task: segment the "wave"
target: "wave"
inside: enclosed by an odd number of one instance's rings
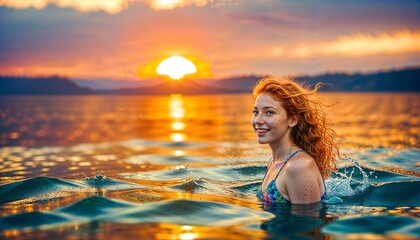
[[[267,219],[274,216],[270,213],[251,209],[234,205],[222,203],[218,203],[209,201],[185,200],[176,200],[147,204],[131,210],[130,213],[124,213],[117,216],[107,216],[102,219],[106,221],[122,223],[151,223],[155,222],[164,223],[169,223],[183,225],[221,226],[232,225],[237,223]]]
[[[63,216],[59,214],[55,213],[44,212],[34,211],[35,212],[21,213],[5,217],[0,218],[0,230],[15,229],[32,229],[40,227],[50,226],[51,227],[65,223],[68,223],[72,221],[71,217]]]
[[[11,183],[0,185],[0,204],[22,200],[37,197],[35,200],[43,200],[58,197],[65,196],[66,193],[73,192],[77,192],[86,189],[97,188],[111,190],[119,190],[137,188],[142,187],[136,184],[117,180],[102,175],[98,175],[91,178],[86,178],[79,183],[52,177],[37,177]]]
[[[327,198],[325,202],[331,204],[339,204],[343,203],[348,204],[361,204],[368,203],[370,204],[365,206],[396,206],[399,204],[409,203],[409,206],[414,206],[419,196],[411,192],[410,187],[418,187],[418,182],[420,182],[420,178],[413,176],[403,175],[396,173],[369,168],[360,166],[358,162],[353,159],[346,157],[345,160],[349,161],[352,165],[340,168],[335,172],[333,172],[330,178],[326,180],[327,194]],[[393,196],[388,196],[384,198],[379,197],[385,192],[390,191],[396,192],[396,190],[400,193]],[[401,196],[405,197],[404,200]]]
[[[43,194],[80,189],[84,188],[85,186],[76,183],[61,179],[57,178],[47,177],[36,177],[25,180],[2,185],[0,187],[0,203],[5,203],[25,199],[39,195]]]
[[[134,202],[154,203],[167,201],[169,199],[173,199],[172,195],[182,192],[202,194],[210,196],[229,197],[238,197],[257,201],[255,195],[267,166],[251,164],[222,165],[215,167],[183,167],[177,166],[171,169],[136,173],[124,173],[120,175],[133,181],[119,180],[100,175],[75,181],[71,181],[58,178],[46,177],[38,177],[2,185],[0,187],[0,204],[24,200],[31,202],[66,196],[70,194],[79,194],[78,198],[87,197],[80,194],[87,191],[97,193],[102,189],[115,191],[119,198],[124,195],[125,199]],[[420,189],[420,177],[404,175],[391,172],[363,167],[355,164],[350,166],[338,169],[326,182],[327,196],[325,203],[332,205],[342,204],[346,205],[372,207],[416,207],[420,201],[420,194],[412,189]],[[148,193],[144,191],[138,194],[122,193],[121,190],[140,189],[148,190],[159,189],[157,193]],[[82,211],[89,212],[88,208]],[[206,197],[210,201],[212,197]],[[93,199],[88,201],[98,201]]]
[[[420,236],[420,220],[412,217],[404,216],[377,215],[375,216],[360,216],[337,220],[323,227],[321,231],[326,234],[330,234],[339,238],[347,234],[351,233],[353,239],[361,239],[365,237],[383,239],[384,235],[394,235],[402,237],[403,235],[405,240],[410,236],[414,238]]]
[[[419,177],[411,176],[380,170],[360,166],[358,162],[347,157],[350,166],[340,168],[335,172],[326,181],[327,197],[324,203],[331,204],[366,204],[366,206],[415,206],[419,196],[409,189],[418,186]],[[263,165],[238,164],[236,165],[228,165],[205,167],[190,167],[182,165],[171,169],[137,173],[130,173],[122,174],[128,179],[138,179],[153,185],[158,180],[160,186],[169,189],[208,194],[230,195],[239,196],[247,198],[253,198],[260,184],[267,167]],[[397,190],[401,193],[393,196],[380,197],[388,191],[395,191]]]
[[[272,218],[273,214],[244,207],[228,204],[208,201],[184,200],[167,201],[147,204],[136,204],[119,200],[105,198],[98,196],[83,199],[75,203],[65,207],[57,209],[51,212],[41,212],[37,211],[28,213],[22,213],[5,217],[0,217],[0,230],[15,229],[32,229],[40,227],[50,227],[62,224],[77,224],[89,222],[104,222],[127,223],[131,224],[140,223],[170,223],[180,225],[224,226],[257,221]]]
[[[90,178],[86,178],[81,182],[85,185],[94,188],[98,188],[110,190],[119,190],[136,188],[140,187],[139,185],[132,183],[124,181],[122,181],[110,178],[103,175],[97,175],[95,176]]]
[[[131,207],[135,207],[136,205],[129,202],[120,201],[118,200],[105,198],[100,196],[95,196],[83,199],[75,203],[65,207],[57,209],[55,212],[59,212],[64,213],[78,217],[86,217],[92,219],[99,216],[106,214],[111,214],[119,211],[123,211]]]
[[[0,186],[0,200],[2,204],[25,199],[33,199],[36,195],[38,200],[47,197],[47,193],[62,193],[92,191],[96,194],[102,194],[96,189],[119,190],[110,192],[107,197],[101,196],[88,197],[63,207],[47,212],[36,211],[0,217],[0,230],[53,228],[57,226],[96,223],[138,224],[165,223],[180,225],[195,225],[213,227],[236,225],[250,226],[263,222],[260,228],[268,232],[289,229],[290,236],[294,236],[304,228],[311,229],[318,226],[326,233],[333,233],[338,236],[347,229],[362,229],[365,222],[373,222],[381,220],[378,216],[368,216],[354,219],[350,218],[337,220],[330,224],[319,218],[303,218],[289,214],[259,210],[255,195],[265,171],[265,166],[243,165],[228,166],[175,169],[132,174],[132,180],[141,179],[146,175],[148,179],[138,182],[149,182],[148,186],[99,175],[77,181],[71,181],[58,178],[44,177],[33,178]],[[349,167],[341,168],[326,181],[328,198],[324,210],[331,216],[338,216],[353,213],[357,214],[370,213],[375,209],[406,207],[417,207],[420,200],[420,194],[412,189],[420,189],[420,181],[418,177],[410,176],[353,165]],[[399,233],[410,236],[418,233],[411,218],[398,217],[393,220],[385,217],[389,234]],[[178,199],[180,193],[195,193],[195,198]],[[381,230],[375,230],[371,225],[367,231],[373,234],[381,234]],[[195,173],[197,178],[191,178],[191,172]],[[293,229],[294,224],[299,224],[298,228]],[[109,195],[115,196],[119,199],[111,198]]]
[[[194,180],[192,179],[188,179],[179,184],[177,184],[170,187],[170,188],[174,189],[187,191],[190,192],[195,192],[201,190],[199,189],[203,189],[205,191],[206,191],[210,188],[206,187],[206,181],[199,179]]]
[[[265,166],[258,166],[240,165],[238,166],[228,166],[193,168],[186,167],[140,173],[122,174],[127,179],[139,180],[147,186],[136,183],[114,179],[99,175],[78,181],[72,181],[49,177],[38,177],[2,185],[0,187],[0,203],[7,203],[37,197],[34,201],[60,196],[70,192],[80,192],[86,189],[90,191],[95,189],[118,190],[158,187],[162,187],[168,191],[182,191],[209,194],[232,195],[250,198],[254,197],[265,171]],[[338,169],[326,182],[327,190],[327,198],[326,203],[333,204],[364,204],[368,206],[416,206],[420,199],[420,195],[410,189],[419,189],[420,178],[367,168],[352,166]],[[399,193],[394,195],[386,193],[395,193]]]
[[[167,170],[153,171],[136,173],[136,172],[125,173],[119,174],[128,179],[138,179],[151,181],[174,180],[183,180],[191,178],[196,179],[202,178],[209,179],[216,181],[233,182],[237,182],[251,180],[261,180],[267,167],[263,166],[253,166],[245,165],[225,166],[199,167],[190,167],[183,165],[179,165]]]
[[[347,198],[344,201],[345,204],[356,205],[361,205],[369,207],[387,207],[391,208],[402,207],[415,207],[419,206],[420,200],[420,192],[412,189],[420,189],[420,181],[411,181],[407,182],[395,182],[387,183],[375,186],[365,193],[361,195]]]

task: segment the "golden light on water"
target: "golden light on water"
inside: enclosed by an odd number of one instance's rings
[[[184,104],[182,97],[182,95],[178,94],[172,94],[170,97],[169,103],[170,117],[173,119],[180,119],[185,117],[185,113]]]
[[[186,240],[191,240],[196,238],[199,236],[195,233],[190,232],[188,233],[182,233],[178,235],[179,239]]]
[[[178,157],[185,155],[184,154],[183,150],[175,150],[174,153],[175,156]]]
[[[185,140],[185,134],[181,133],[174,133],[170,135],[171,140],[172,140],[176,142],[181,142]]]
[[[168,58],[167,58],[160,63],[156,69],[156,72],[160,75],[166,75],[175,80],[182,79],[185,75],[189,74],[197,73],[197,69],[193,62],[192,62],[188,59],[181,56],[173,56]]]
[[[183,130],[185,128],[185,124],[182,122],[174,122],[171,124],[171,128],[174,130]]]
[[[174,94],[170,96],[169,103],[169,111],[170,117],[172,121],[170,126],[173,131],[170,136],[170,140],[177,142],[181,142],[185,140],[186,136],[184,133],[180,132],[180,131],[184,130],[185,126],[185,122],[184,124],[183,119],[185,117],[186,111],[184,107],[184,101],[181,94]]]
[[[181,226],[181,229],[182,233],[178,234],[178,239],[186,240],[190,240],[198,238],[199,234],[196,232],[195,232],[193,227],[188,225],[183,225],[185,226]]]
[[[192,230],[193,228],[194,227],[187,225],[185,225],[180,228],[183,230]]]

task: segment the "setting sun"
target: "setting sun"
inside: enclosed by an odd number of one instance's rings
[[[167,58],[160,63],[156,69],[157,74],[162,75],[167,75],[171,78],[176,80],[180,79],[186,75],[188,74],[192,74],[197,72],[197,69],[193,62],[192,62],[186,58],[179,56],[175,56]]]

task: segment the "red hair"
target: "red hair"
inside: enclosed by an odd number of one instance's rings
[[[283,77],[270,76],[260,80],[253,89],[253,96],[254,102],[258,95],[264,92],[269,94],[276,100],[280,102],[282,106],[286,111],[288,117],[296,116],[298,121],[297,125],[293,127],[290,137],[294,144],[307,152],[316,162],[324,179],[328,177],[332,171],[336,169],[337,163],[337,157],[341,157],[337,146],[336,135],[335,131],[331,127],[331,122],[326,118],[326,114],[323,110],[324,105],[318,101],[310,98],[316,92],[322,84],[318,83],[313,90],[309,90],[295,82],[291,78]]]

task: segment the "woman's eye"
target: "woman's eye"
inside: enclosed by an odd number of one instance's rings
[[[266,115],[269,115],[267,116],[273,115],[273,112],[272,111],[268,111],[267,110]]]
[[[258,111],[254,110],[252,111],[253,115],[256,115],[254,116],[258,115]]]

